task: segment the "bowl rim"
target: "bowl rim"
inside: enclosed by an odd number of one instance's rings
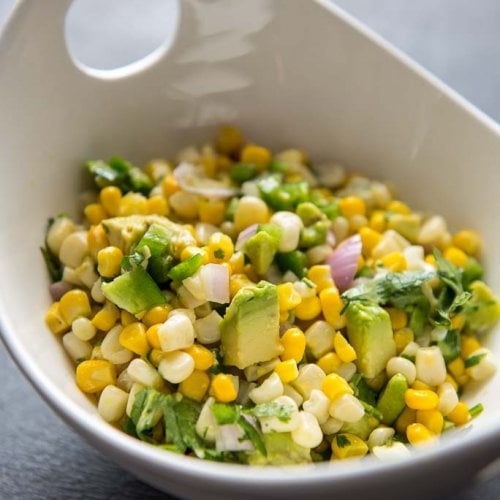
[[[286,483],[280,487],[304,486],[308,482],[314,487],[361,478],[367,479],[397,473],[403,473],[432,462],[437,462],[451,455],[470,454],[474,451],[495,449],[495,441],[500,440],[500,426],[496,425],[493,418],[486,418],[480,435],[473,438],[465,434],[462,439],[443,439],[439,446],[413,451],[410,458],[396,462],[383,462],[370,458],[363,463],[363,467],[354,467],[348,462],[336,462],[333,468],[329,463],[310,465],[279,467],[269,466],[259,469],[258,483],[254,475],[248,474],[249,466],[245,465],[210,462],[163,451],[129,436],[101,420],[97,414],[92,416],[68,396],[35,364],[31,363],[29,354],[16,339],[15,331],[4,304],[0,301],[0,336],[10,355],[21,371],[40,395],[63,420],[82,434],[104,453],[121,454],[148,464],[158,471],[176,474],[180,477],[202,479],[217,482],[240,489],[246,487],[258,488],[279,487],[278,481],[286,477]],[[313,0],[414,72],[416,76],[426,81],[470,115],[481,125],[500,138],[500,125],[432,74],[337,5],[325,0]],[[18,2],[6,23],[0,31],[0,40],[6,31],[5,27],[14,17],[22,2]]]

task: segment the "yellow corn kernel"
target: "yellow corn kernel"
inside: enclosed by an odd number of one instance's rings
[[[280,323],[284,323],[287,322],[290,317],[290,311],[284,310],[285,311],[280,311],[279,316],[279,321]]]
[[[122,346],[140,356],[145,356],[149,349],[149,345],[146,334],[146,328],[144,324],[140,322],[135,322],[123,328],[119,336],[119,341]]]
[[[471,419],[468,406],[463,402],[459,402],[453,410],[445,417],[456,425],[464,425]]]
[[[434,434],[438,435],[442,432],[444,421],[443,415],[437,410],[418,410],[416,414],[416,422],[422,424],[429,430]]]
[[[122,193],[119,187],[111,186],[107,186],[101,190],[99,195],[101,204],[110,216],[114,216],[118,215]]]
[[[416,419],[416,411],[406,406],[397,419],[395,424],[395,428],[398,434],[405,435],[407,429],[409,425],[415,423]]]
[[[87,242],[90,253],[95,260],[99,251],[109,245],[109,241],[104,229],[101,224],[97,224],[99,225],[91,226],[87,233]]]
[[[278,375],[283,383],[288,383],[293,381],[298,377],[298,373],[297,363],[295,359],[289,359],[285,361],[282,361],[276,366],[274,370]]]
[[[434,392],[426,389],[421,390],[413,389],[407,389],[405,393],[405,399],[406,405],[410,408],[417,410],[431,410],[437,408],[439,403],[439,399],[438,395]]]
[[[67,292],[62,296],[59,302],[59,311],[67,324],[71,324],[75,318],[82,316],[87,317],[92,313],[88,296],[83,290],[75,289]]]
[[[454,235],[452,241],[454,246],[458,248],[463,251],[469,255],[473,256],[477,254],[481,247],[481,240],[479,234],[473,230],[467,229],[458,232]]]
[[[447,364],[447,368],[448,370],[454,378],[458,381],[459,378],[465,374],[465,366],[464,361],[462,358],[458,357],[452,361]]]
[[[220,232],[216,232],[210,236],[208,244],[208,256],[209,262],[217,263],[226,262],[230,259],[233,254],[234,250],[234,246],[232,241],[230,237]]]
[[[342,433],[334,436],[331,445],[333,456],[338,459],[361,458],[367,454],[369,449],[368,446],[360,437],[350,433]]]
[[[169,305],[164,305],[156,306],[148,310],[142,318],[141,320],[148,328],[156,324],[163,323],[167,320],[169,313],[171,309]]]
[[[62,315],[60,311],[60,306],[59,302],[54,302],[47,311],[45,315],[45,321],[50,330],[55,334],[61,334],[68,330],[69,325],[66,321]]]
[[[120,321],[122,325],[123,326],[127,326],[137,321],[136,317],[127,311],[121,309],[120,314]]]
[[[408,440],[410,444],[415,445],[423,444],[423,443],[431,441],[436,437],[426,426],[420,423],[412,423],[407,427],[406,431],[406,435]]]
[[[227,403],[235,400],[238,394],[236,388],[232,379],[230,375],[219,373],[212,379],[211,388],[213,394],[216,399],[221,402]]]
[[[78,365],[76,369],[76,383],[81,390],[86,393],[94,393],[99,392],[109,385],[115,384],[116,378],[115,366],[107,360],[95,360],[85,360]]]
[[[286,361],[292,359],[299,363],[302,359],[304,355],[306,344],[306,340],[305,335],[298,327],[294,327],[285,331],[281,338],[281,342],[283,350],[280,356],[283,361]]]
[[[265,202],[259,198],[251,196],[243,196],[240,200],[234,214],[234,226],[237,231],[241,231],[246,228],[254,224],[263,224],[268,222],[270,218],[270,212],[269,208]]]
[[[202,255],[203,259],[202,263],[207,265],[208,261],[208,256],[207,252],[203,249],[195,246],[186,246],[182,251],[180,257],[182,261],[184,261],[190,258],[195,255],[199,254]]]
[[[231,274],[242,274],[245,266],[244,256],[243,252],[235,252],[233,254],[229,260],[229,263],[231,267]]]
[[[230,290],[230,295],[232,299],[240,289],[246,286],[250,286],[254,283],[248,279],[248,277],[244,274],[232,274],[230,277],[230,284],[229,282]]]
[[[401,330],[407,326],[407,316],[406,312],[400,309],[394,308],[386,308],[387,311],[390,317],[391,322],[393,331]]]
[[[455,390],[457,392],[459,387],[455,379],[449,374],[447,374],[445,380],[445,382],[447,382],[451,384]]]
[[[84,209],[84,213],[87,220],[89,224],[94,225],[98,224],[107,217],[107,213],[101,204],[97,203],[92,203],[87,205]]]
[[[129,192],[120,199],[118,213],[119,216],[140,215],[147,215],[147,199],[143,195],[139,193]]]
[[[302,298],[301,303],[295,307],[294,312],[296,317],[301,320],[311,320],[315,318],[320,314],[322,310],[320,300],[317,296]]]
[[[149,327],[146,331],[146,337],[149,343],[153,349],[161,349],[161,345],[159,340],[158,331],[158,330],[162,324],[163,323],[158,323]]]
[[[164,197],[159,195],[155,195],[147,199],[147,214],[153,214],[163,216],[167,216],[169,213],[169,209],[167,201]]]
[[[400,252],[396,251],[388,254],[382,257],[380,261],[384,266],[392,272],[400,272],[406,270],[407,266],[407,262],[405,256]]]
[[[199,205],[199,217],[202,222],[220,226],[224,220],[226,208],[224,201],[218,200],[212,199],[214,200],[200,200]]]
[[[224,154],[231,155],[236,153],[240,150],[242,146],[244,141],[243,136],[240,130],[232,125],[226,125],[219,128],[216,139],[216,148],[219,152]]]
[[[341,312],[344,306],[338,290],[336,287],[331,287],[322,290],[319,295],[322,312],[327,322],[336,329],[341,329],[345,327],[346,323],[345,316],[341,314]]]
[[[255,165],[257,169],[261,171],[267,168],[270,163],[272,158],[272,154],[269,149],[260,146],[254,145],[247,145],[242,150],[240,159],[242,163],[247,163]]]
[[[353,361],[358,358],[354,349],[340,332],[337,332],[335,335],[333,340],[336,353],[341,360],[345,363],[348,363]]]
[[[364,227],[360,228],[359,233],[362,243],[363,255],[367,256],[371,255],[372,250],[379,242],[381,238],[381,233],[369,227]]]
[[[419,380],[415,380],[411,386],[412,389],[419,390],[432,390],[432,388],[427,384]]]
[[[436,260],[433,254],[428,254],[424,259],[426,263],[431,265],[434,267],[436,267]]]
[[[156,367],[158,367],[165,353],[159,349],[154,348],[149,351],[148,358],[151,363]]]
[[[404,328],[394,332],[394,342],[395,340],[397,354],[400,354],[409,343],[414,341],[414,332],[409,328]]]
[[[121,264],[123,257],[123,253],[120,248],[113,246],[109,246],[99,251],[97,255],[98,271],[101,276],[108,278],[112,278],[119,274],[121,268]]]
[[[329,373],[325,378],[322,383],[322,390],[329,399],[333,400],[340,396],[344,394],[353,394],[353,390],[345,379],[339,375],[335,373]]]
[[[210,350],[199,344],[193,344],[188,348],[183,350],[190,355],[193,359],[195,364],[195,369],[204,371],[212,367],[215,361],[214,354]]]
[[[216,174],[217,166],[217,162],[216,155],[214,151],[211,146],[204,146],[202,150],[200,161],[200,163],[203,168],[205,176],[212,178],[214,178]]]
[[[341,210],[344,217],[351,217],[355,215],[366,215],[366,206],[364,201],[362,198],[354,196],[347,196],[339,199],[339,205]]]
[[[330,288],[335,286],[331,274],[331,269],[329,265],[314,265],[308,270],[307,277],[315,284],[318,291],[319,292],[325,289]]]
[[[179,386],[179,392],[184,395],[184,396],[197,401],[201,401],[204,397],[209,387],[210,383],[210,377],[206,372],[195,369],[190,376],[181,382]]]
[[[465,314],[461,314],[459,313],[454,316],[451,320],[451,329],[461,330],[465,325],[466,318]]]
[[[467,261],[468,257],[467,257],[466,253],[457,247],[451,246],[446,249],[443,256],[449,261],[458,267],[463,267]]]
[[[171,174],[172,175],[168,175],[162,180],[161,185],[164,197],[168,199],[171,195],[180,190],[180,187],[175,177]]]
[[[111,302],[107,301],[103,307],[95,314],[92,320],[93,325],[99,330],[106,331],[110,330],[113,327],[120,317],[120,312],[118,308]]]
[[[466,360],[473,353],[481,347],[481,345],[475,336],[471,335],[467,335],[463,334],[461,337],[461,357]]]
[[[384,212],[380,210],[376,210],[371,214],[369,222],[369,227],[373,230],[378,232],[381,233],[386,230],[386,221]]]
[[[288,311],[296,307],[302,302],[302,298],[294,287],[292,283],[289,282],[277,285],[278,298],[280,311]]]
[[[329,352],[318,359],[316,363],[327,375],[331,373],[335,372],[339,369],[342,364],[342,360],[340,358],[337,354],[333,352]]]
[[[411,210],[406,204],[401,201],[397,200],[394,200],[389,203],[386,208],[387,211],[400,214],[407,215],[411,214]]]
[[[256,272],[250,262],[249,264],[245,264],[243,271],[243,275],[244,273],[248,278],[249,279],[255,283],[256,283],[261,280],[259,276]]]

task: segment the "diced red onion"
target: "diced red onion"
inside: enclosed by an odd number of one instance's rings
[[[237,190],[218,181],[201,175],[199,169],[195,166],[189,163],[184,162],[177,166],[173,172],[174,176],[182,189],[187,192],[209,198],[229,198],[237,194]]]
[[[249,239],[256,234],[258,226],[258,224],[254,224],[250,226],[241,231],[238,236],[235,246],[235,249],[238,251],[244,250],[243,249],[245,245],[248,240]]]
[[[73,287],[70,283],[63,281],[56,281],[58,282],[51,283],[49,286],[49,291],[53,300],[57,301],[67,292],[73,288]]]
[[[223,304],[230,302],[229,283],[229,270],[225,265],[219,264],[206,264],[200,270],[203,287],[204,288],[207,301]]]
[[[359,259],[362,249],[362,243],[359,234],[356,234],[343,241],[326,260],[327,264],[330,265],[332,277],[338,289],[342,292],[351,286],[357,269]]]
[[[216,446],[217,451],[252,451],[255,450],[250,440],[244,439],[244,433],[241,427],[236,424],[225,424],[217,427]]]

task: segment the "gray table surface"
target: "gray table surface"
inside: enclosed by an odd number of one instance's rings
[[[0,499],[146,499],[169,498],[130,475],[91,447],[61,421],[46,405],[23,377],[0,343]],[[492,117],[500,121],[500,2],[496,0],[422,0],[415,2],[400,0],[337,0],[338,4],[356,16],[430,70]],[[160,43],[168,22],[162,21],[168,13],[171,0],[149,0],[147,13],[141,0],[77,0],[71,15],[70,44],[83,60],[92,66],[103,68],[118,66],[143,56]],[[454,498],[461,500],[495,500],[500,498],[500,473],[493,471],[486,478]],[[10,10],[14,0],[0,0],[0,26]],[[113,16],[105,15],[112,8]],[[103,33],[113,34],[104,39]]]

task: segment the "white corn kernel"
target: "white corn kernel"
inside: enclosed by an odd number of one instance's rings
[[[380,426],[382,427],[378,427],[371,432],[368,439],[368,444],[370,448],[378,446],[382,446],[386,445],[389,440],[391,440],[395,433],[394,429],[390,427]]]
[[[387,185],[380,182],[373,182],[371,186],[371,190],[374,200],[378,208],[385,208],[392,200],[392,196],[389,189]]]
[[[116,384],[119,388],[128,393],[129,393],[131,389],[134,382],[130,377],[128,374],[126,369],[125,369],[123,370],[122,370],[117,379],[117,383]]]
[[[408,270],[427,270],[427,264],[424,259],[424,250],[422,246],[418,245],[411,245],[403,250],[403,254],[406,260]]]
[[[346,178],[346,173],[345,168],[341,165],[337,163],[323,163],[317,166],[317,171],[319,172],[318,179],[321,185],[331,188],[335,188],[341,186],[344,182]]]
[[[298,391],[294,389],[291,385],[287,384],[284,384],[284,390],[283,392],[284,396],[287,396],[294,400],[298,407],[302,404],[304,400],[303,398]]]
[[[182,304],[187,308],[193,309],[199,306],[204,304],[206,302],[206,298],[202,299],[196,298],[185,286],[181,285],[177,291],[178,296]]]
[[[186,316],[194,325],[195,319],[196,321],[196,316],[193,310],[189,308],[176,308],[169,312],[168,318],[170,318],[177,315],[182,315]]]
[[[306,252],[307,259],[310,266],[323,263],[329,255],[333,252],[333,248],[327,244],[319,245],[311,248]]]
[[[222,318],[216,311],[212,311],[211,313],[204,317],[196,320],[194,323],[194,327],[196,332],[196,337],[199,343],[204,344],[211,344],[220,341],[220,330],[219,325]]]
[[[325,423],[321,424],[320,425],[320,426],[322,430],[325,435],[331,435],[337,433],[342,427],[344,423],[343,422],[332,417],[329,417]]]
[[[247,196],[258,197],[260,196],[260,192],[257,183],[253,181],[245,181],[241,186],[241,191],[243,195]]]
[[[384,232],[379,242],[373,249],[371,255],[375,259],[379,259],[390,253],[395,252],[402,252],[406,247],[410,246],[409,240],[407,240],[397,232],[391,229]]]
[[[317,419],[313,414],[304,411],[298,412],[298,418],[299,422],[297,427],[291,431],[291,435],[294,442],[299,445],[308,448],[315,448],[323,441],[323,433]]]
[[[217,423],[214,415],[211,409],[212,406],[215,401],[214,397],[209,397],[206,401],[201,411],[196,424],[195,429],[198,435],[204,439],[210,442],[215,442],[216,436],[217,427]]]
[[[104,388],[99,398],[98,405],[98,412],[103,419],[108,422],[115,422],[121,419],[125,413],[127,402],[129,395],[121,389],[113,385],[109,385]]]
[[[411,453],[407,446],[400,442],[394,442],[390,445],[378,446],[373,447],[371,451],[376,458],[383,461],[398,461],[405,458],[409,457]]]
[[[357,398],[350,394],[344,394],[339,396],[332,401],[329,408],[329,414],[334,418],[346,422],[354,423],[360,420],[364,415],[364,408],[360,401]]]
[[[67,237],[75,231],[75,225],[71,219],[67,217],[62,216],[55,219],[53,223],[49,229],[47,235],[47,244],[52,253],[59,256],[60,249],[63,242]]]
[[[331,228],[335,236],[336,243],[339,243],[346,238],[349,232],[349,222],[346,217],[341,216],[337,216],[332,222]]]
[[[130,418],[132,411],[133,407],[137,393],[145,387],[142,384],[138,383],[133,383],[130,389],[127,402],[126,409],[126,413]]]
[[[415,362],[417,378],[421,381],[431,386],[438,386],[444,382],[447,374],[445,362],[440,349],[436,346],[427,347],[419,348],[416,354],[416,360]]]
[[[92,286],[91,291],[91,296],[94,301],[100,303],[104,303],[105,301],[106,300],[101,288],[102,281],[100,277],[99,279],[96,280]]]
[[[432,216],[423,223],[419,232],[417,239],[418,243],[422,245],[437,245],[440,241],[447,233],[447,227],[445,219],[441,216]]]
[[[269,209],[266,203],[260,198],[252,196],[243,196],[240,200],[234,214],[234,224],[236,229],[240,231],[255,223],[265,222],[269,213]]]
[[[292,284],[295,290],[303,299],[306,298],[310,298],[316,296],[316,288],[315,286],[311,287],[307,285],[304,281],[300,280],[301,281],[296,281]]]
[[[123,327],[120,325],[116,325],[105,336],[101,344],[101,351],[103,358],[114,364],[120,364],[127,363],[133,358],[133,353],[127,349],[123,347],[119,341],[119,337]]]
[[[74,270],[75,276],[90,290],[95,282],[99,277],[95,270],[95,265],[93,259],[89,256],[84,257],[82,263]]]
[[[495,373],[497,368],[495,360],[492,354],[488,349],[484,348],[480,348],[473,352],[469,358],[473,356],[482,356],[478,363],[470,367],[466,368],[466,372],[473,380],[478,381],[482,381],[490,377]]]
[[[323,381],[326,376],[325,372],[318,366],[316,364],[310,363],[300,367],[298,376],[291,384],[305,399],[309,399],[313,389],[321,390]]]
[[[291,410],[290,417],[287,421],[283,421],[276,417],[263,417],[259,418],[260,425],[264,433],[275,432],[291,432],[299,426],[300,421],[298,407],[294,400],[287,396],[282,395],[272,401],[275,403],[284,406],[290,407]]]
[[[260,404],[272,401],[283,394],[283,385],[277,373],[273,373],[259,386],[253,389],[249,393],[249,398],[256,404]]]
[[[59,258],[62,264],[71,268],[76,268],[81,264],[83,259],[88,254],[87,231],[78,231],[71,234],[65,238],[60,247]]]
[[[158,338],[162,351],[166,352],[170,352],[190,347],[194,341],[194,328],[192,323],[186,315],[182,314],[170,315],[166,322],[161,325],[158,329]]]
[[[415,359],[416,357],[417,352],[420,347],[416,342],[412,341],[408,343],[400,354],[401,357],[410,358]]]
[[[198,196],[184,191],[178,191],[169,196],[169,205],[175,212],[179,216],[183,218],[190,219],[194,219],[198,214]]]
[[[92,347],[90,343],[82,340],[75,335],[75,334],[71,332],[64,335],[62,339],[63,346],[70,356],[74,361],[79,361],[89,359],[92,351]]]
[[[454,410],[459,401],[458,395],[455,389],[452,384],[448,382],[444,382],[444,383],[440,385],[437,392],[439,397],[439,402],[438,409],[445,417]]]
[[[202,280],[200,272],[198,271],[193,275],[183,280],[182,284],[196,299],[201,300],[206,304],[206,297]]]
[[[185,380],[193,373],[195,365],[193,358],[188,354],[182,351],[175,351],[164,354],[158,366],[158,371],[163,378],[169,382],[177,384]]]
[[[149,387],[152,387],[157,389],[161,387],[162,383],[162,379],[155,368],[142,359],[136,358],[131,361],[127,368],[127,372],[131,379],[135,382],[137,382]]]
[[[349,382],[355,374],[357,370],[355,363],[351,362],[347,363],[342,363],[335,371],[335,372],[347,381]]]
[[[197,223],[195,227],[195,231],[196,239],[200,245],[207,245],[210,237],[215,233],[220,231],[218,227],[214,225],[207,223]]]
[[[325,423],[329,417],[329,411],[330,401],[328,397],[320,390],[315,389],[311,391],[311,394],[308,400],[304,401],[303,406],[302,405],[304,411],[311,413],[316,417],[320,425]]]
[[[74,335],[83,341],[87,341],[91,339],[95,336],[96,332],[96,327],[92,324],[91,320],[85,317],[78,317],[72,322],[71,329]]]
[[[330,324],[322,320],[317,320],[305,331],[306,343],[307,347],[313,356],[317,359],[333,349],[334,345],[333,341],[336,331]]]
[[[399,356],[391,358],[387,363],[386,370],[387,376],[390,378],[397,373],[403,374],[407,381],[408,385],[412,385],[416,378],[416,368],[414,364],[409,360],[405,358]]]
[[[303,227],[303,223],[300,217],[295,214],[295,213],[287,211],[281,211],[274,213],[270,220],[271,223],[276,225],[281,228],[282,232],[279,244],[279,252],[289,252],[295,250],[299,244],[300,234]]]

